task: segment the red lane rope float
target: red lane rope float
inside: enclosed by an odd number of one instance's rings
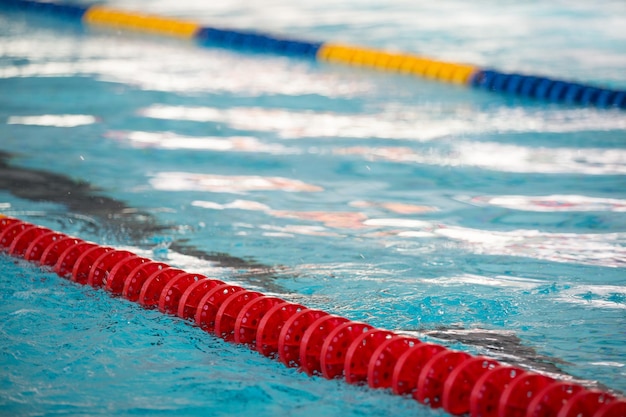
[[[161,312],[176,315],[228,341],[247,345],[263,355],[275,358],[310,375],[322,375],[328,379],[342,377],[349,383],[389,389],[396,394],[410,396],[434,408],[442,407],[451,414],[478,417],[626,417],[626,400],[609,393],[554,379],[544,375],[501,364],[493,359],[478,357],[361,323],[253,291],[199,274],[189,273],[160,262],[141,257],[128,251],[95,244],[0,214],[0,251],[51,268],[60,276],[81,284],[104,289],[112,294],[138,303],[145,308],[158,308]]]
[[[504,415],[512,417],[524,417],[529,403],[538,393],[542,389],[554,382],[554,379],[544,375],[530,373],[526,373],[512,381],[502,392],[498,407],[498,415]]]
[[[202,299],[209,290],[221,285],[225,285],[225,283],[219,280],[205,279],[201,279],[194,283],[193,283],[186,288],[182,294],[176,311],[178,316],[186,320],[195,321],[196,312],[199,304]]]
[[[161,294],[166,284],[177,276],[187,273],[185,271],[175,268],[168,267],[162,270],[154,272],[153,274],[149,276],[142,286],[141,289],[138,300],[139,304],[146,308],[157,308],[159,303]]]
[[[309,329],[315,326],[311,325],[318,319],[328,316],[329,314],[320,310],[306,309],[295,313],[285,321],[278,338],[278,356],[280,361],[288,367],[296,367],[301,364],[301,358],[300,354],[302,346],[307,346],[302,344],[304,337],[304,333]]]
[[[392,379],[392,391],[396,394],[400,395],[407,394],[411,394],[417,388],[418,378],[424,366],[433,356],[441,351],[446,350],[446,348],[442,346],[429,343],[423,343],[415,346],[407,350],[398,358],[393,370]]]
[[[492,359],[484,357],[475,357],[464,361],[452,371],[445,380],[442,397],[442,406],[449,413],[457,415],[468,413],[470,410],[470,396],[472,388],[478,379],[485,373],[500,366],[498,362]]]
[[[473,417],[499,417],[498,408],[502,393],[511,382],[525,373],[525,371],[519,368],[511,366],[501,366],[489,371],[482,375],[476,382],[470,395],[470,415]]]
[[[264,356],[277,358],[279,349],[279,340],[282,329],[289,318],[300,311],[307,310],[307,308],[299,304],[287,302],[286,301],[271,308],[263,317],[259,323],[256,335],[256,350]]]
[[[336,327],[328,336],[322,346],[320,358],[320,364],[323,376],[329,379],[337,378],[343,375],[347,360],[347,352],[352,343],[356,340],[357,344],[361,340],[359,336],[373,329],[373,327],[365,323],[348,321]]]
[[[121,260],[115,265],[111,269],[108,275],[105,279],[106,283],[104,285],[105,289],[114,295],[121,296],[123,292],[126,278],[129,276],[130,272],[134,270],[138,266],[151,260],[134,255],[133,256],[127,257]]]
[[[427,362],[419,376],[417,389],[413,395],[415,399],[424,404],[430,405],[433,409],[442,407],[442,400],[444,385],[450,374],[465,361],[471,359],[470,355],[464,352],[447,350],[438,353]]]
[[[28,246],[23,256],[25,260],[33,262],[39,262],[42,256],[45,249],[50,246],[52,242],[66,237],[64,234],[57,232],[49,232],[35,238]]]
[[[558,415],[559,411],[563,408],[570,398],[580,391],[584,389],[582,386],[568,382],[558,381],[554,381],[539,391],[531,401],[527,408],[526,417],[545,417]]]
[[[130,301],[138,302],[143,285],[152,274],[159,272],[169,267],[168,265],[162,262],[152,261],[148,261],[137,266],[131,271],[125,279],[122,294],[123,297]]]
[[[60,276],[64,278],[70,278],[71,276],[73,267],[76,263],[79,257],[88,249],[97,247],[98,246],[94,243],[82,241],[81,242],[73,243],[69,242],[69,246],[64,249],[59,256],[54,266],[54,271]]]
[[[283,303],[284,301],[278,297],[266,296],[260,296],[243,306],[236,319],[234,327],[234,342],[241,344],[247,344],[254,350],[256,346],[256,336],[259,325],[264,316],[274,307]]]
[[[257,298],[262,296],[262,294],[258,292],[245,290],[230,295],[221,305],[216,315],[214,334],[222,338],[227,341],[232,342],[235,340],[235,327],[238,316],[240,312],[248,303]]]
[[[584,390],[579,392],[569,399],[565,405],[560,411],[557,417],[580,417],[593,416],[594,412],[616,399],[614,395],[597,390]],[[626,415],[626,408],[624,411]]]
[[[368,370],[369,363],[374,353],[379,346],[395,337],[399,337],[392,332],[385,330],[373,329],[357,337],[350,345],[346,353],[346,357],[344,363],[344,373],[346,382],[354,384],[367,382]]]
[[[27,231],[36,227],[35,225],[20,223],[15,223],[8,226],[0,235],[0,244],[1,246],[9,248],[9,253],[13,242],[17,235],[21,234],[22,232]]]
[[[303,371],[310,375],[322,375],[321,356],[324,342],[333,329],[348,321],[348,319],[316,310],[317,314],[321,313],[322,317],[320,317],[311,324],[304,332],[302,336],[302,341],[300,345],[300,366]]]
[[[198,303],[195,315],[195,323],[205,331],[213,333],[215,329],[215,325],[217,314],[224,301],[230,297],[233,293],[246,290],[239,286],[224,283],[214,287],[207,292]]]
[[[183,295],[190,286],[198,282],[207,280],[206,276],[199,274],[194,274],[185,272],[176,276],[167,282],[161,291],[158,303],[158,308],[162,313],[173,314],[177,313],[178,306]]]
[[[112,251],[115,249],[108,247],[94,246],[82,253],[75,262],[71,274],[71,280],[81,284],[87,284],[91,270],[94,265],[95,260],[104,254]]]
[[[87,284],[96,287],[106,286],[110,273],[114,266],[121,263],[123,260],[137,256],[130,252],[123,250],[114,250],[112,251],[108,251],[100,255],[93,263],[87,278]]]
[[[15,237],[8,251],[11,255],[20,257],[24,257],[29,246],[31,242],[40,236],[53,232],[51,230],[46,228],[37,226],[38,227],[30,228],[24,230]]]
[[[372,354],[368,366],[367,380],[368,384],[371,388],[391,388],[392,384],[392,380],[393,370],[400,356],[406,351],[418,344],[423,343],[419,340],[411,337],[401,336],[397,336],[382,342]]]

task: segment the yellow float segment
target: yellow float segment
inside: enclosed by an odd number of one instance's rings
[[[467,84],[469,77],[479,68],[468,65],[438,61],[415,55],[391,53],[385,51],[340,44],[328,43],[321,46],[317,54],[317,59],[321,61],[340,63],[356,66],[367,67],[389,72],[394,72],[414,75],[451,83],[462,84]]]
[[[161,34],[185,38],[192,38],[200,27],[197,23],[173,19],[127,12],[101,6],[94,6],[89,8],[83,17],[83,21],[90,24],[112,27],[129,30]]]

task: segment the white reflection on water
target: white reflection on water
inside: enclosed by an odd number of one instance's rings
[[[562,282],[551,287],[551,293],[555,294],[553,301],[571,303],[596,308],[626,309],[626,286],[612,285],[595,285]],[[419,279],[420,281],[430,285],[449,287],[470,286],[472,287],[476,285],[530,291],[540,289],[547,284],[544,280],[510,276],[486,276],[471,274],[463,274],[456,276]]]
[[[253,137],[242,136],[218,137],[194,137],[177,135],[171,132],[149,132],[133,131],[131,132],[109,132],[106,136],[117,140],[126,141],[138,148],[157,148],[171,150],[198,150],[221,151],[250,152],[263,152],[275,154],[282,154],[293,153],[295,152],[279,144],[266,144]]]
[[[313,71],[310,62],[275,56],[243,54],[220,49],[201,48],[189,42],[128,34],[122,40],[105,31],[103,36],[97,33],[87,37],[69,36],[58,32],[42,30],[24,37],[0,44],[0,56],[8,56],[20,63],[0,66],[0,78],[27,77],[63,77],[88,76],[103,81],[125,84],[144,90],[184,93],[210,92],[215,93],[231,92],[249,95],[273,94],[294,95],[318,94],[328,97],[346,97],[371,91],[374,86],[370,80],[345,77],[340,74],[330,74]]]
[[[221,210],[230,209],[254,210],[263,212],[272,217],[320,223],[330,231],[313,225],[315,234],[327,233],[336,236],[346,236],[347,230],[352,230],[351,234],[358,232],[360,237],[373,239],[379,242],[386,241],[395,237],[412,240],[431,239],[445,239],[459,242],[464,249],[476,254],[524,257],[560,262],[593,265],[608,267],[626,267],[626,233],[554,233],[528,229],[505,231],[482,230],[415,219],[399,218],[370,218],[363,212],[341,211],[330,212],[313,211],[275,210],[264,204],[247,200],[236,200],[230,203],[218,203],[196,199],[191,205],[203,208]],[[290,234],[312,234],[308,225],[279,226],[282,233],[288,227]],[[219,190],[223,185],[210,184],[197,189],[210,190],[215,189]],[[256,226],[262,228],[266,226]]]
[[[591,197],[580,195],[559,195],[537,196],[509,195],[504,195],[500,196],[484,196],[468,197],[462,196],[458,197],[459,200],[469,202],[478,205],[490,205],[517,210],[543,212],[577,212],[596,211],[619,212],[626,212],[626,200],[622,199]]]
[[[626,267],[626,233],[551,233],[534,230],[522,229],[504,232],[500,231],[491,231],[460,227],[448,227],[439,225],[431,231],[436,235],[463,242],[468,245],[469,250],[478,254],[501,255],[528,257],[559,262],[567,262],[612,267]],[[407,232],[399,236],[410,236]]]
[[[453,135],[495,132],[572,132],[594,130],[626,130],[626,119],[621,112],[601,111],[594,109],[542,109],[504,108],[486,111],[460,106],[451,108],[429,105],[411,107],[394,105],[387,105],[379,112],[371,114],[352,114],[328,112],[292,110],[250,107],[215,108],[211,107],[168,106],[157,104],[141,110],[140,114],[146,117],[161,119],[224,123],[235,129],[275,132],[281,138],[295,139],[312,137],[345,138],[369,138],[426,141]]]
[[[535,279],[507,276],[495,276],[491,277],[472,274],[464,274],[459,276],[449,277],[441,277],[425,279],[421,279],[422,282],[432,285],[444,286],[479,285],[492,287],[513,288],[524,290],[529,290],[540,286],[545,285],[545,281]]]
[[[227,193],[244,193],[248,191],[273,190],[277,190],[291,192],[316,192],[324,190],[320,187],[297,180],[281,177],[243,176],[231,176],[193,173],[179,172],[160,172],[150,179],[150,183],[152,187],[158,190],[173,191],[203,191]]]
[[[30,125],[56,127],[73,127],[87,125],[96,123],[98,120],[96,117],[89,115],[68,114],[64,115],[49,115],[25,116],[10,116],[7,121],[7,124],[14,125]]]
[[[613,149],[591,148],[582,149],[576,148],[547,148],[543,147],[533,148],[523,146],[503,144],[492,142],[458,142],[450,144],[450,149],[445,151],[432,149],[423,151],[419,151],[406,147],[367,147],[363,146],[343,148],[336,148],[334,153],[342,155],[356,155],[372,161],[380,160],[411,164],[420,164],[446,166],[466,166],[504,172],[560,174],[565,173],[572,173],[592,175],[621,175],[626,174],[626,149]]]

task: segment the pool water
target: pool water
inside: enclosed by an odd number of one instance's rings
[[[410,78],[277,56],[201,47],[190,42],[78,26],[58,19],[0,9],[0,147],[5,165],[0,165],[0,212],[84,238],[166,260],[169,264],[384,328],[612,390],[626,392],[626,112],[556,105]],[[370,389],[304,375],[242,347],[225,342],[179,320],[63,279],[0,253],[1,415],[190,415],[445,415],[413,400]],[[297,2],[248,1],[208,4],[186,0],[134,1],[107,1],[115,7],[189,19],[216,26],[260,30],[314,40],[331,40],[417,53],[435,58],[580,81],[620,89],[626,88],[626,7],[623,2],[462,2],[449,0],[424,4],[406,1]],[[109,198],[111,211],[95,209],[89,202],[94,195]],[[487,333],[494,339],[476,342],[470,335]]]

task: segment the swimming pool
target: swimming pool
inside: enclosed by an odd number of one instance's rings
[[[487,354],[547,372],[564,373],[624,392],[626,260],[624,112],[548,104],[399,76],[287,58],[201,47],[184,41],[84,28],[44,16],[2,11],[1,150],[11,154],[3,168],[2,212],[68,233],[167,260],[171,264],[337,314],[475,353]],[[2,256],[3,361],[2,408],[9,414],[262,414],[437,415],[418,403],[382,392],[309,377],[176,320],[68,282]],[[417,6],[409,2],[306,3],[296,6],[272,2],[196,6],[191,1],[150,3],[150,12],[224,25],[412,51],[435,57],[624,88],[624,6],[617,2],[600,5],[536,3],[514,6],[485,1],[469,6],[459,1]],[[146,5],[139,1],[108,4],[141,11]]]

